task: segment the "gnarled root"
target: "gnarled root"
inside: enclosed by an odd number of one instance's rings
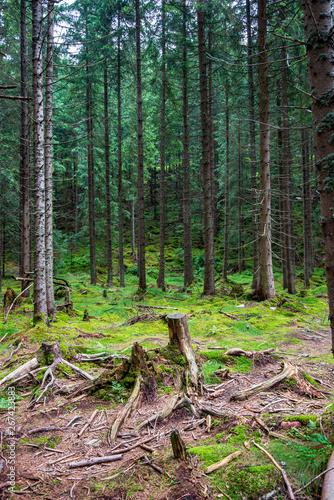
[[[126,419],[130,413],[133,408],[135,407],[138,402],[139,397],[140,393],[141,377],[138,375],[135,386],[131,394],[127,403],[124,407],[119,413],[111,429],[110,436],[110,442],[112,446],[115,442],[119,428]]]

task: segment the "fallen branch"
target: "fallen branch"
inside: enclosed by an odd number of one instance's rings
[[[78,437],[81,437],[82,435],[86,430],[92,423],[95,418],[96,415],[98,411],[99,410],[95,409],[89,420],[80,431],[78,434]]]
[[[176,300],[184,301],[187,299],[178,297],[172,296],[164,295],[165,298]]]
[[[176,310],[177,312],[178,308],[170,307],[169,306],[163,307],[159,306],[145,305],[139,305],[136,307],[141,308],[158,309],[164,310],[167,309]]]
[[[207,407],[198,402],[197,401],[198,408],[199,406],[200,411],[206,415],[211,415],[215,417],[224,417],[229,416],[230,418],[231,414],[230,413],[224,412]]]
[[[16,369],[0,380],[0,386],[1,386],[14,379],[22,376],[27,374],[39,366],[39,362],[36,357],[35,357],[30,360]]]
[[[141,381],[141,377],[138,375],[135,386],[129,398],[127,403],[124,407],[119,413],[111,429],[110,435],[110,439],[111,445],[115,444],[116,437],[118,432],[119,428],[126,419],[130,413],[137,402],[139,397]]]
[[[296,500],[291,486],[289,481],[287,477],[286,471],[281,467],[279,465],[270,453],[254,441],[252,441],[255,446],[268,456],[268,457],[272,462],[276,468],[282,475],[284,481],[287,488],[290,500]]]
[[[227,465],[233,460],[242,454],[243,453],[239,450],[229,455],[220,461],[205,468],[204,472],[205,474],[209,474],[213,472],[218,470]]]
[[[15,297],[8,310],[3,322],[4,326],[6,324],[9,313],[16,301],[23,293],[32,287],[34,283],[32,283],[19,294]]]
[[[221,310],[218,311],[218,312],[226,316],[231,319],[239,321],[240,319],[240,318],[231,314],[225,312]]]
[[[147,425],[151,422],[165,419],[166,418],[171,414],[174,408],[179,397],[178,393],[177,395],[173,395],[168,401],[166,406],[164,408],[141,423],[136,427],[136,431],[138,432]]]
[[[263,382],[254,385],[244,390],[239,391],[233,394],[230,399],[231,401],[235,400],[239,401],[247,399],[250,396],[258,393],[268,389],[272,387],[283,380],[289,377],[297,376],[298,372],[297,366],[289,362],[284,362],[283,369],[281,373]]]
[[[116,454],[118,455],[105,456],[101,457],[91,458],[87,460],[79,462],[73,462],[68,464],[69,468],[75,468],[89,466],[96,464],[112,462],[118,460],[122,459],[123,455],[121,454]]]
[[[7,358],[3,361],[2,366],[3,366],[12,359],[13,356],[21,349],[22,345],[23,345],[21,341],[20,341],[17,347],[17,348],[12,351],[11,352],[8,358]]]

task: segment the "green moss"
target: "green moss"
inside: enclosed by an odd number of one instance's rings
[[[47,446],[50,448],[55,449],[58,444],[62,441],[62,437],[58,436],[53,438],[52,439],[52,440],[47,442]]]
[[[240,470],[235,467],[229,467],[224,477],[224,482],[228,487],[228,495],[234,500],[238,500],[241,498],[247,498],[247,500],[258,500],[259,497],[275,489],[280,483],[280,475],[273,465],[263,465],[259,466],[247,466]]]
[[[229,444],[226,443],[222,444],[212,444],[193,447],[188,450],[189,452],[194,454],[198,456],[203,462],[203,469],[207,466],[217,462],[221,460],[226,456],[238,450],[239,449]]]
[[[318,417],[315,415],[293,415],[285,418],[285,421],[297,421],[304,425],[308,426],[310,421],[311,421],[318,424]]]
[[[288,377],[285,381],[285,384],[289,387],[294,388],[297,384],[296,380],[292,377]]]

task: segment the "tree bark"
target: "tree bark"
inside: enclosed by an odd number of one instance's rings
[[[255,290],[257,289],[259,281],[259,242],[258,219],[257,185],[256,174],[256,141],[255,124],[254,101],[254,90],[253,67],[253,52],[251,27],[250,0],[246,0],[247,33],[247,48],[248,62],[247,66],[248,70],[248,91],[249,113],[250,160],[251,168],[251,183],[252,223],[253,245],[253,278],[251,288]]]
[[[143,128],[142,105],[141,63],[141,51],[140,32],[141,28],[140,7],[139,0],[135,0],[136,20],[136,65],[137,87],[137,145],[138,155],[137,159],[138,171],[138,267],[139,289],[146,290],[145,248],[145,216],[144,193],[144,175],[143,152]]]
[[[74,152],[73,171],[73,179],[74,187],[73,185],[74,197],[73,215],[74,217],[74,252],[76,253],[78,250],[78,152],[76,151]]]
[[[160,246],[159,269],[159,274],[157,284],[160,289],[165,290],[165,256],[164,252],[165,238],[165,108],[166,100],[165,96],[166,78],[166,67],[165,63],[166,51],[165,22],[165,0],[162,0],[162,64],[161,71],[162,75],[161,98],[161,128],[160,151]]]
[[[228,237],[229,227],[228,228],[229,221],[229,165],[230,161],[229,142],[229,90],[227,85],[226,88],[226,105],[225,114],[226,146],[225,171],[225,199],[224,206],[225,204],[224,225],[224,249],[223,272],[223,279],[227,279],[228,255]]]
[[[306,287],[310,287],[310,279],[312,274],[313,268],[312,241],[312,205],[311,201],[312,199],[311,189],[310,168],[308,146],[308,138],[305,130],[303,129],[301,133],[302,155],[302,168],[303,190],[303,222],[304,244],[304,283]]]
[[[112,248],[111,223],[111,205],[110,182],[110,164],[109,141],[109,113],[108,80],[108,70],[105,66],[104,73],[104,121],[105,143],[105,163],[106,185],[106,235],[107,257],[107,286],[110,287],[113,285]]]
[[[307,1],[303,4],[304,12],[305,35],[308,64],[308,71],[311,93],[313,97],[311,106],[312,112],[316,161],[319,177],[319,186],[321,209],[320,221],[324,242],[325,264],[329,304],[329,317],[332,334],[332,351],[334,355],[334,224],[333,211],[334,207],[333,198],[334,174],[333,134],[334,124],[334,73],[333,48],[334,42],[332,8],[330,0],[314,0],[311,2]]]
[[[245,267],[244,256],[244,245],[243,243],[244,229],[243,200],[243,172],[242,168],[241,145],[241,130],[239,125],[238,130],[238,269],[239,275],[243,271]]]
[[[34,171],[34,206],[35,218],[34,222],[35,234],[35,254],[34,269],[35,273],[34,286],[34,324],[47,321],[46,286],[45,261],[45,182],[44,159],[44,124],[43,101],[43,78],[42,55],[42,0],[32,0],[32,12],[33,66],[33,117]]]
[[[49,317],[55,318],[56,312],[53,284],[53,177],[52,173],[53,165],[53,149],[52,145],[53,135],[53,72],[54,50],[54,9],[55,7],[54,0],[48,0],[47,35],[47,50],[46,73],[45,110],[45,262],[46,284],[46,290],[47,312]]]
[[[29,109],[28,100],[21,100],[21,123],[20,146],[20,178],[21,200],[21,219],[22,223],[21,246],[21,257],[20,276],[27,277],[30,270],[30,150],[29,141],[30,137],[29,124]],[[26,0],[21,0],[21,36],[20,45],[21,67],[21,96],[27,98],[28,96],[27,69],[27,51],[26,28]],[[26,290],[28,286],[28,281],[22,281],[22,291],[27,290],[21,295],[27,298],[30,294],[30,289]]]
[[[267,26],[267,7],[266,0],[258,0],[258,54],[259,102],[259,119],[260,123],[259,128],[260,149],[259,154],[260,192],[260,211],[259,224],[260,238],[259,242],[260,262],[260,268],[259,283],[257,289],[258,298],[264,300],[275,297],[275,291],[272,262],[271,235],[271,203],[270,180],[270,142],[269,109],[269,90],[268,67]]]
[[[125,284],[124,279],[124,258],[123,235],[123,190],[122,167],[122,127],[121,104],[121,37],[120,14],[120,10],[118,10],[118,29],[117,52],[117,103],[118,125],[118,222],[119,244],[119,274],[120,286],[124,287]]]
[[[193,281],[194,277],[193,273],[192,250],[191,216],[190,185],[189,143],[189,131],[188,108],[188,69],[187,46],[187,13],[186,0],[183,0],[182,4],[183,16],[183,22],[182,26],[183,34],[182,71],[182,103],[183,125],[183,154],[182,158],[183,172],[183,238],[184,260],[184,287],[189,286]]]
[[[206,60],[205,25],[205,4],[204,0],[200,0],[197,9],[197,23],[198,45],[199,63],[200,85],[200,102],[201,124],[201,141],[202,157],[201,161],[202,165],[203,183],[203,206],[204,228],[204,286],[203,291],[204,295],[210,295],[215,293],[214,276],[214,237],[213,214],[212,210],[213,204],[213,193],[212,178],[210,160],[209,122],[208,115],[208,96],[207,83]]]

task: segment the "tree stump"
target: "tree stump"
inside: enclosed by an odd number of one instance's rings
[[[88,310],[86,308],[84,311],[83,321],[90,321],[89,316]]]
[[[196,363],[195,356],[191,343],[191,339],[186,315],[182,313],[172,313],[167,316],[169,332],[170,345],[177,348],[178,352],[182,354],[185,358],[188,364],[190,379],[193,386],[197,387],[198,377],[198,368]]]
[[[16,293],[15,292],[12,288],[8,287],[5,293],[3,298],[4,302],[4,308],[11,306],[12,303],[16,297]]]
[[[173,430],[170,437],[174,456],[174,458],[185,461],[189,457],[186,447],[185,443],[181,437],[178,430]]]

